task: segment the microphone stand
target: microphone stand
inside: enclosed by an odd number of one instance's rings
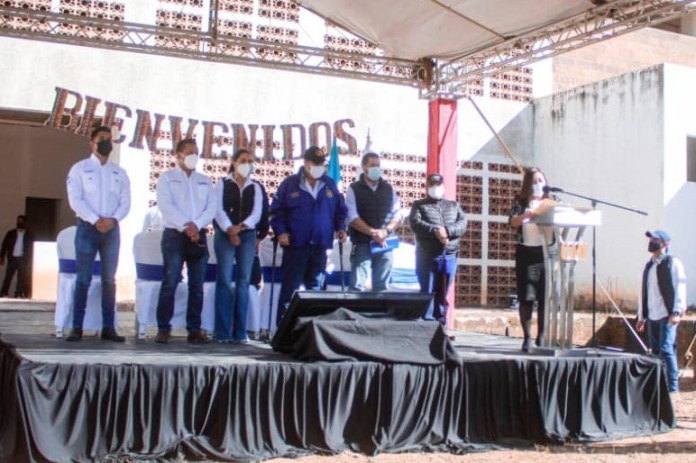
[[[591,346],[595,348],[597,344],[596,337],[596,269],[597,265],[596,250],[596,226],[592,226],[592,231],[592,337]],[[593,210],[596,210],[597,204],[602,204],[642,215],[647,216],[647,212],[633,208],[631,208],[595,198],[579,194],[558,188],[548,189],[552,192],[556,192],[587,200],[591,202]]]

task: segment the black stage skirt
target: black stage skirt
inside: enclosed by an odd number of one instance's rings
[[[516,261],[516,271],[517,293],[519,302],[532,301],[543,301],[545,296],[545,271],[543,250],[542,246],[525,246],[517,243],[515,259]]]

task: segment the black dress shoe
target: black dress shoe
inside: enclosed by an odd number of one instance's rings
[[[73,328],[70,333],[68,337],[67,336],[66,341],[70,342],[74,342],[81,341],[83,333],[83,330],[80,328]]]
[[[104,340],[116,342],[121,343],[125,341],[125,337],[118,335],[114,328],[104,328],[101,333],[101,339]]]

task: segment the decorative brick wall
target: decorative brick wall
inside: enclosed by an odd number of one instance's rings
[[[19,9],[39,11],[50,11],[52,2],[51,0],[4,0],[1,4],[6,7],[10,7]],[[18,18],[11,18],[8,24],[10,28],[23,30],[32,28],[33,21],[29,20],[25,20]],[[41,26],[39,30],[45,32],[50,29],[48,24],[44,23]],[[3,19],[8,19],[8,16]]]
[[[120,22],[124,21],[125,13],[125,5],[123,1],[91,0],[60,0],[59,13],[72,15],[105,19],[116,22]],[[72,35],[87,38],[97,38],[114,41],[118,41],[123,39],[124,33],[115,29],[85,26],[78,26],[67,24],[61,24],[58,28],[58,33],[66,35]]]
[[[696,37],[652,28],[646,28],[563,54],[553,58],[553,92],[559,92],[666,62],[685,66],[696,67]]]

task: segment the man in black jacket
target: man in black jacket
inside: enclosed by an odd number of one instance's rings
[[[425,319],[435,319],[445,326],[448,310],[447,293],[452,285],[456,274],[460,237],[465,233],[467,222],[464,212],[456,201],[444,199],[443,177],[439,174],[432,174],[427,177],[428,196],[413,203],[409,219],[416,241],[416,273],[422,293],[433,293],[433,302]]]
[[[29,289],[30,285],[29,278],[30,274],[29,270],[31,265],[33,246],[33,236],[26,228],[26,217],[23,215],[18,215],[16,223],[16,228],[7,232],[3,240],[0,252],[0,265],[4,265],[7,260],[7,267],[1,291],[0,292],[0,297],[7,297],[9,292],[11,281],[15,273],[18,275],[15,293],[15,297],[20,298],[25,298],[29,297]]]

